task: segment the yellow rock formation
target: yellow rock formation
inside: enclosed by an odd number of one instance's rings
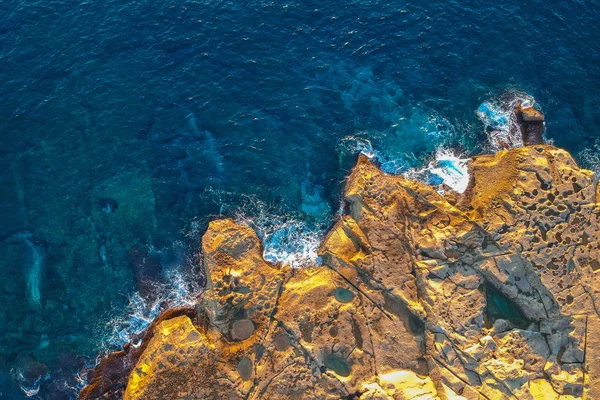
[[[270,265],[263,260],[261,244],[253,229],[227,220],[212,221],[202,241],[203,264],[208,284],[192,318],[184,314],[155,324],[144,350],[132,366],[124,396],[125,400],[191,399],[600,399],[600,274],[598,180],[592,172],[580,169],[567,152],[547,145],[535,145],[473,158],[470,165],[471,183],[464,195],[440,195],[432,186],[384,174],[362,156],[348,180],[345,192],[348,214],[340,218],[320,247],[324,266],[302,269]],[[101,392],[85,398],[102,398]]]

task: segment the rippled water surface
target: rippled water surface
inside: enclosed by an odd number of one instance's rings
[[[597,144],[600,121],[599,3],[590,1],[335,1],[133,1],[0,1],[0,208],[0,393],[7,399],[21,399],[27,394],[42,399],[64,399],[77,393],[79,368],[92,365],[98,352],[118,347],[165,305],[191,302],[202,283],[197,267],[199,240],[208,220],[222,214],[254,226],[266,242],[266,259],[301,265],[318,262],[315,246],[339,210],[342,184],[360,151],[375,159],[389,173],[401,173],[436,184],[444,182],[459,190],[465,185],[466,157],[493,149],[506,130],[502,108],[518,97],[535,103],[547,116],[547,138],[572,152],[589,168],[600,166]]]

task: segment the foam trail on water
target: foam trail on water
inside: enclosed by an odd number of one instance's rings
[[[32,384],[24,383],[28,380],[24,377],[22,372],[19,372],[16,377],[16,381],[19,382],[19,387],[24,394],[28,397],[35,397],[38,395],[40,388],[42,382],[47,380],[51,378],[50,374],[46,374],[37,378]]]

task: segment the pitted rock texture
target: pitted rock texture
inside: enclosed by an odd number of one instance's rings
[[[324,266],[300,269],[269,265],[263,259],[260,241],[252,229],[229,220],[213,221],[203,239],[203,262],[208,285],[193,314],[184,314],[155,323],[145,338],[142,354],[123,358],[131,364],[124,399],[558,399],[600,399],[600,274],[598,180],[592,172],[579,169],[568,153],[547,145],[536,145],[474,158],[470,165],[471,182],[465,194],[440,193],[425,184],[384,174],[363,156],[349,178],[345,189],[346,211],[320,246]],[[95,375],[96,391],[87,389],[87,398],[114,398],[116,377]]]

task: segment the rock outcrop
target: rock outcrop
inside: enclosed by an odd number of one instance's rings
[[[522,141],[525,146],[534,145],[539,145],[544,143],[543,137],[544,127],[544,115],[536,109],[532,107],[522,107],[520,103],[514,108],[515,119],[520,130]]]
[[[470,167],[471,181],[464,195],[448,192],[441,196],[432,186],[383,173],[366,158],[361,156],[345,188],[346,211],[327,236],[320,249],[324,265],[301,269],[270,265],[263,260],[261,243],[253,230],[229,220],[212,221],[202,241],[203,261],[208,285],[196,308],[157,320],[146,333],[141,348],[129,348],[100,363],[81,398],[91,398],[164,399],[600,399],[600,272],[598,181],[594,173],[579,168],[567,152],[547,145],[535,145],[473,158]],[[119,376],[111,375],[110,365],[119,365]]]

